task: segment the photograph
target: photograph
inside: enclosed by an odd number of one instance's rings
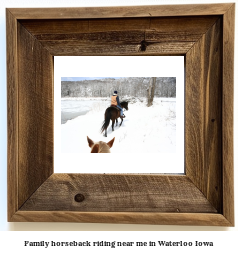
[[[54,171],[58,173],[173,173],[184,174],[184,56],[145,56],[141,57],[125,56],[73,56],[63,57],[59,56],[54,58]],[[148,168],[148,160],[154,165]],[[95,158],[92,153],[100,154]],[[82,168],[81,165],[88,165]]]
[[[61,153],[96,153],[136,153],[140,152],[151,153],[172,153],[176,152],[176,77],[71,77],[61,77]],[[113,140],[112,144],[108,142]]]

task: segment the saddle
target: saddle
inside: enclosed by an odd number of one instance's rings
[[[114,105],[109,106],[115,108],[119,111],[121,110],[115,105]]]
[[[119,111],[121,110],[115,105],[114,105],[109,106],[115,108]],[[125,118],[126,117],[123,113],[123,118]]]

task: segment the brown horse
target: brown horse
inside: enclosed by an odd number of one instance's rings
[[[110,141],[107,143],[106,143],[102,141],[96,142],[94,143],[87,135],[88,144],[91,149],[91,153],[110,153],[110,149],[113,145],[115,138],[115,137]]]
[[[106,109],[104,117],[105,119],[101,128],[101,134],[105,129],[105,137],[107,137],[107,129],[109,125],[111,119],[112,121],[112,131],[114,131],[114,124],[116,120],[116,126],[118,125],[118,121],[117,118],[121,117],[121,122],[119,126],[121,126],[123,121],[123,119],[120,115],[120,110],[118,108],[111,106]],[[121,102],[121,107],[126,109],[127,111],[128,109],[128,102]]]

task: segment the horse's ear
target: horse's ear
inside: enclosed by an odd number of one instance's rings
[[[107,145],[111,148],[113,145],[115,138],[115,136],[112,140],[107,143]]]
[[[87,139],[89,147],[91,147],[95,144],[94,143],[87,135]]]
[[[99,144],[95,144],[92,149],[91,152],[92,153],[99,153]]]

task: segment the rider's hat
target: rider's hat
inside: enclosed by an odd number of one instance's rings
[[[117,91],[114,91],[114,94],[117,94]]]

